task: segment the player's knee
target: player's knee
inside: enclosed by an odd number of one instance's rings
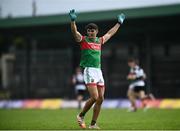
[[[95,101],[99,100],[98,99],[98,95],[94,95],[93,97],[92,95],[92,99]]]
[[[99,96],[97,101],[99,104],[103,104],[102,103],[104,100],[104,96]]]
[[[104,101],[104,96],[100,96],[99,99],[100,101]]]

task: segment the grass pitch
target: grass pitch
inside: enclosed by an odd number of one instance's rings
[[[139,110],[135,112],[130,113],[123,109],[103,109],[101,112],[98,122],[98,125],[104,130],[165,130],[180,129],[180,110],[178,109],[150,109],[146,112]],[[76,116],[79,111],[75,109],[70,109],[48,110],[40,110],[28,109],[30,110],[24,109],[1,109],[0,112],[0,130],[4,129],[27,130],[65,130],[69,129],[69,130],[73,129],[78,130],[80,129],[76,122]],[[91,120],[92,110],[86,115],[85,120],[88,126]]]

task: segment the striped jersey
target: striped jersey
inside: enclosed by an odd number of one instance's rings
[[[141,69],[138,65],[136,66],[135,67],[130,69],[130,74],[137,76],[136,77],[136,79],[131,81],[131,84],[136,84],[136,86],[144,86],[145,84],[144,79],[146,76],[142,68]]]
[[[97,37],[94,39],[89,38],[86,36],[82,36],[82,39],[80,43],[81,51],[81,55],[80,66],[84,68],[86,67],[90,67],[99,68],[101,67],[101,46],[103,43],[103,37]]]
[[[74,75],[73,78],[75,82],[75,89],[78,90],[86,90],[85,83],[84,84],[83,74],[82,73],[78,73]]]

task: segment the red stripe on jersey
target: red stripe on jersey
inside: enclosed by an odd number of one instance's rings
[[[101,44],[91,43],[89,43],[85,41],[81,42],[81,50],[89,49],[96,50],[101,50]]]
[[[101,50],[101,46],[100,42],[99,44],[92,42],[88,42],[85,40],[85,36],[82,36],[82,39],[80,44],[81,46],[81,50],[89,49],[96,50]],[[103,39],[101,39],[101,42],[103,42]]]

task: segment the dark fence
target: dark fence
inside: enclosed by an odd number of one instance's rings
[[[15,53],[16,58],[14,66],[14,82],[9,87],[11,91],[11,97],[16,98],[33,98],[54,97],[67,97],[67,94],[71,94],[70,88],[69,88],[71,73],[72,75],[72,65],[71,50],[65,49],[63,50],[53,50],[37,51],[33,51],[29,53],[25,51],[16,51],[16,55]]]
[[[121,44],[112,43],[104,47],[102,53],[102,68],[106,84],[106,98],[117,98],[121,97],[125,98],[128,87],[128,82],[126,78],[129,69],[127,65],[127,60],[130,55],[137,56],[140,60],[140,64],[146,72],[148,78],[146,82],[147,82],[147,92],[152,92],[156,97],[161,98],[176,98],[180,97],[180,55],[179,51],[180,49],[180,45],[175,43],[169,43],[168,48],[163,44],[152,44],[148,48],[139,44],[125,42]],[[11,75],[7,89],[10,93],[10,98],[58,98],[56,97],[65,98],[75,98],[74,90],[71,84],[71,80],[74,69],[74,62],[78,63],[80,55],[73,56],[78,52],[79,52],[79,48],[74,50],[67,48],[66,49],[46,50],[34,50],[30,51],[24,50],[15,50],[15,58],[16,58],[14,62],[9,62],[9,67],[14,69],[10,69],[12,76]]]

